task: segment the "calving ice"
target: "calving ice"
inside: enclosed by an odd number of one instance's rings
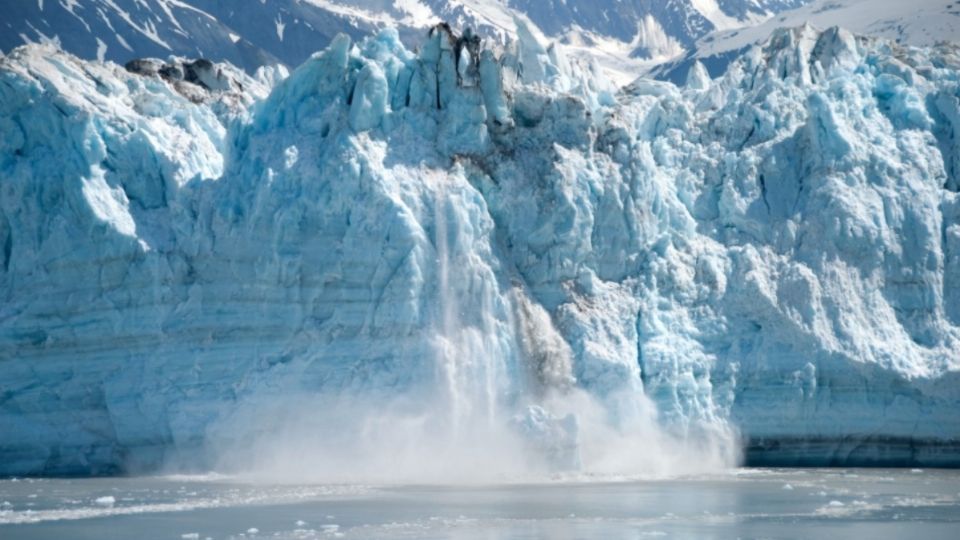
[[[163,68],[199,64],[186,60],[143,62],[135,74],[111,63],[86,62],[46,46],[25,46],[0,59],[0,244],[4,245],[0,279],[0,473],[59,474],[148,470],[163,466],[255,469],[328,479],[489,477],[565,472],[656,474],[729,464],[741,452],[754,463],[958,463],[960,442],[960,52],[954,44],[918,49],[808,26],[779,30],[713,81],[698,64],[683,87],[643,79],[619,91],[590,64],[573,61],[520,22],[517,42],[492,48],[437,25],[414,53],[390,29],[356,43],[343,35],[292,72],[263,69],[251,76],[224,64],[206,65],[195,82]]]

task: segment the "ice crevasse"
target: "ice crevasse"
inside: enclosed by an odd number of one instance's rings
[[[957,464],[960,458],[960,53],[954,44],[923,49],[808,27],[781,30],[737,60],[715,81],[696,65],[684,87],[642,79],[619,91],[524,28],[517,43],[492,49],[438,26],[413,53],[389,29],[356,44],[342,36],[290,74],[264,70],[252,77],[221,64],[218,84],[188,83],[76,58],[40,44],[21,47],[0,61],[0,474],[84,474],[149,469],[178,458],[203,455],[213,440],[245,440],[270,430],[241,411],[267,411],[291,395],[325,396],[302,414],[316,416],[323,403],[382,404],[415,417],[434,407],[437,425],[454,432],[500,421],[566,468],[582,466],[576,450],[590,435],[575,405],[586,395],[613,432],[635,415],[652,414],[664,431],[682,439],[714,432],[735,433],[751,463]]]

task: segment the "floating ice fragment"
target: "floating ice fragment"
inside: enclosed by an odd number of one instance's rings
[[[97,498],[94,502],[99,505],[104,506],[111,506],[115,504],[116,500],[113,496],[104,496]]]
[[[291,145],[284,150],[285,161],[284,165],[285,169],[291,169],[297,162],[299,158],[299,152],[297,146]]]

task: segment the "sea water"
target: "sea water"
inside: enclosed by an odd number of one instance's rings
[[[384,539],[401,538],[507,539],[642,538],[903,538],[960,539],[960,471],[905,469],[738,469],[715,475],[665,479],[592,478],[556,478],[541,482],[459,486],[403,485],[280,485],[236,477],[188,476],[82,479],[0,479],[0,537],[4,540],[31,539],[311,539],[344,538]]]

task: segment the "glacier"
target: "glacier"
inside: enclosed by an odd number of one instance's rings
[[[570,58],[521,27],[520,41],[489,49],[437,25],[417,52],[406,48],[391,28],[357,42],[343,34],[292,72],[265,67],[251,76],[224,63],[202,85],[78,59],[48,44],[23,46],[0,58],[0,474],[102,474],[151,470],[173,463],[204,467],[269,459],[338,469],[369,457],[372,470],[422,467],[461,452],[437,474],[522,454],[552,469],[611,472],[677,466],[670,458],[728,463],[741,447],[748,464],[958,464],[960,450],[960,47],[950,44],[919,48],[808,26],[780,30],[739,58],[716,80],[695,63],[685,85],[641,79],[620,90],[591,65]],[[150,65],[186,65],[184,58]]]

